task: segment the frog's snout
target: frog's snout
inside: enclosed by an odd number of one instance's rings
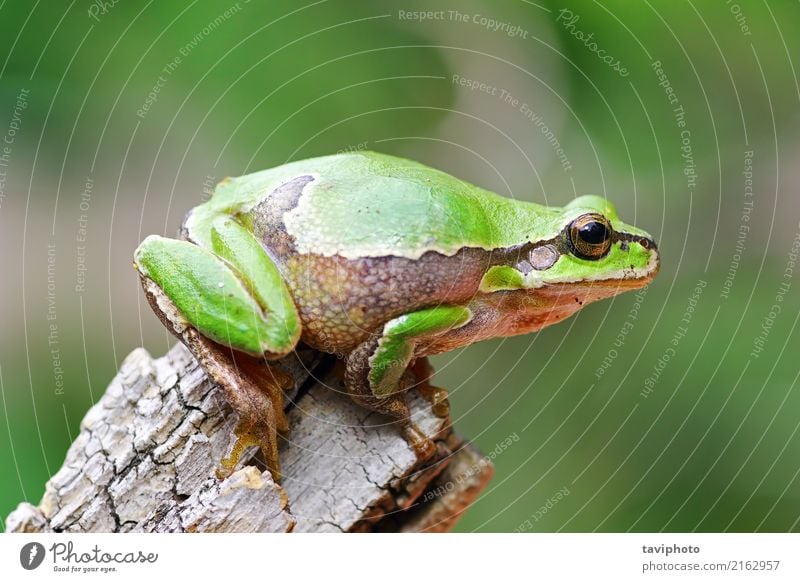
[[[649,253],[649,259],[643,270],[642,276],[649,280],[653,279],[658,273],[660,269],[660,261],[661,263],[660,251],[657,244],[653,238],[648,236],[638,238],[640,239],[636,241]]]

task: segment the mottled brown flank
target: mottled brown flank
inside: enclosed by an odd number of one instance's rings
[[[326,351],[349,351],[368,337],[371,332],[379,331],[384,323],[398,316],[438,304],[463,304],[469,302],[476,294],[481,277],[490,264],[491,253],[475,249],[466,249],[449,258],[430,251],[417,260],[395,257],[369,258],[350,260],[339,257],[324,257],[312,255],[292,255],[281,266],[298,308],[303,325],[303,340],[314,347]]]

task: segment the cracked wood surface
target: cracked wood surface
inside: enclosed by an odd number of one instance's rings
[[[477,449],[458,438],[446,421],[431,414],[429,404],[413,391],[410,400],[414,421],[437,442],[438,455],[421,464],[388,418],[359,408],[347,398],[329,359],[309,350],[300,351],[278,363],[295,381],[286,398],[291,430],[280,445],[283,481],[276,485],[252,448],[245,457],[245,465],[222,481],[214,473],[231,439],[236,419],[221,390],[209,379],[185,347],[178,342],[163,358],[153,359],[143,348],[129,354],[102,398],[89,410],[60,470],[48,482],[38,507],[24,501],[7,519],[8,532],[94,531],[197,532],[270,532],[447,531],[490,480],[493,466]]]

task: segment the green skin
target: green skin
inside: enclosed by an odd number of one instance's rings
[[[413,161],[370,152],[356,152],[305,160],[219,183],[212,198],[186,215],[180,241],[149,235],[135,252],[135,265],[146,285],[154,285],[169,299],[172,316],[214,342],[259,358],[275,359],[291,352],[300,341],[321,351],[338,354],[346,360],[345,385],[357,403],[410,424],[405,395],[407,368],[420,358],[486,339],[533,332],[567,317],[588,303],[648,284],[658,271],[659,259],[655,243],[647,233],[622,222],[607,199],[583,195],[561,209],[505,198]],[[570,237],[572,221],[585,215],[604,217],[609,235],[601,257],[581,257]],[[158,312],[164,306],[151,301]]]

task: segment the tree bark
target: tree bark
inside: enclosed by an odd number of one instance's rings
[[[128,356],[102,398],[88,412],[60,470],[47,482],[44,495],[38,506],[23,502],[7,519],[7,532],[268,532],[447,531],[492,478],[493,466],[474,446],[466,443],[452,431],[447,420],[432,415],[429,404],[413,391],[410,396],[414,421],[437,442],[438,455],[420,464],[396,427],[380,415],[358,408],[344,393],[330,357],[304,349],[278,363],[294,380],[294,388],[287,392],[287,411],[291,428],[280,447],[283,480],[276,485],[252,448],[245,457],[245,465],[221,481],[214,473],[228,446],[237,419],[219,387],[211,382],[187,349],[179,342],[163,358],[154,359],[143,349],[136,349]]]

